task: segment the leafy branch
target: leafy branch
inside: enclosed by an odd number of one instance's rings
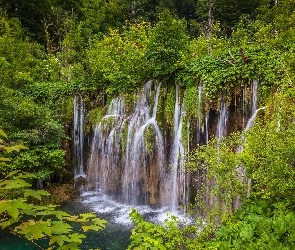
[[[27,240],[39,249],[45,249],[36,242],[41,239],[47,239],[48,249],[78,249],[78,247],[86,237],[85,233],[90,230],[99,231],[105,227],[106,221],[95,217],[95,213],[87,213],[76,215],[71,215],[63,211],[56,210],[56,206],[50,204],[45,206],[38,205],[29,203],[28,199],[31,197],[41,201],[43,195],[48,197],[49,193],[43,190],[30,190],[31,184],[25,180],[34,177],[34,174],[24,173],[17,171],[11,171],[6,177],[0,180],[0,228],[6,228],[16,235]],[[8,146],[4,145],[5,140],[1,139],[0,143],[0,148],[8,152],[17,151],[26,148],[22,145]],[[80,226],[80,231],[74,232],[72,224],[78,223]],[[0,128],[0,136],[7,138],[7,134]],[[8,161],[6,157],[0,161]],[[23,222],[24,216],[28,217]]]

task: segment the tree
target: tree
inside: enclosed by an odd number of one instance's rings
[[[6,10],[9,17],[15,17],[19,18],[23,26],[29,31],[30,35],[34,37],[37,41],[44,44],[46,40],[45,35],[43,24],[44,20],[51,22],[50,21],[52,17],[52,1],[50,0],[39,1],[37,0],[28,1],[24,0],[2,0],[1,3],[1,7]],[[30,15],[27,14],[30,13]]]
[[[159,20],[155,26],[153,34],[149,40],[147,47],[146,53],[146,57],[151,63],[153,71],[152,77],[157,77],[161,78],[165,77],[169,77],[174,74],[182,67],[182,58],[187,51],[188,43],[188,36],[186,32],[186,20],[181,20],[176,17],[174,18],[168,10],[164,10],[159,16]]]

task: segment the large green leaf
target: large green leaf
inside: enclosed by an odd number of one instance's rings
[[[70,242],[82,243],[82,239],[87,237],[83,234],[75,233],[71,235],[70,236]]]
[[[41,196],[46,196],[50,195],[47,191],[41,190],[25,190],[24,193],[24,197],[26,197],[31,196],[36,198],[40,200],[41,200]]]
[[[62,235],[63,234],[67,234],[71,232],[72,230],[72,226],[67,223],[66,223],[62,221],[53,221],[52,224],[52,234]]]
[[[8,200],[0,200],[0,214],[2,214],[5,210],[6,212],[6,207],[8,206],[9,202]]]
[[[66,216],[67,219],[70,215],[67,213],[63,211],[57,210],[55,211],[53,211],[52,214],[54,214],[59,220],[63,220]]]
[[[69,242],[69,240],[68,236],[64,235],[55,235],[51,237],[49,244],[51,245],[55,243],[56,242],[57,242],[59,246],[63,246],[63,245],[65,241],[68,242]]]
[[[36,239],[40,239],[46,235],[50,236],[52,235],[51,230],[51,220],[44,221],[40,221],[30,220],[28,221],[23,223],[17,227],[16,226],[15,231],[24,235],[25,235],[26,238],[30,240]]]
[[[19,216],[20,210],[25,209],[29,209],[30,207],[31,206],[27,204],[24,199],[20,200],[10,200],[6,208],[7,212],[11,217],[15,219]]]
[[[14,189],[18,189],[28,187],[32,186],[31,185],[25,181],[20,179],[16,179],[14,180],[6,180],[0,183],[0,187],[3,189],[7,190]]]

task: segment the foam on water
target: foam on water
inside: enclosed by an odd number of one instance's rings
[[[75,175],[74,179],[76,180],[78,178],[82,177],[83,178],[87,178],[87,175],[85,174],[79,174]]]
[[[109,196],[104,194],[101,190],[100,191],[86,192],[81,195],[82,202],[86,205],[90,207],[94,212],[103,217],[107,215],[108,218],[111,218],[111,222],[123,225],[131,225],[132,223],[129,218],[129,214],[134,207],[145,219],[154,223],[160,224],[164,224],[165,220],[170,218],[172,216],[176,216],[179,222],[185,224],[192,221],[187,217],[180,211],[176,211],[170,212],[168,207],[164,207],[157,209],[153,209],[146,205],[141,205],[135,206],[123,204],[115,201]]]

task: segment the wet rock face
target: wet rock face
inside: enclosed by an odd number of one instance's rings
[[[84,189],[86,185],[87,181],[85,177],[80,176],[80,177],[74,179],[74,186],[76,190],[80,191],[84,190]]]
[[[177,94],[181,92],[176,84],[175,88],[174,125],[168,125],[162,105],[158,105],[161,88],[161,83],[149,81],[145,86],[143,90],[135,95],[133,106],[126,102],[123,96],[118,97],[113,99],[109,106],[106,114],[92,131],[92,137],[84,134],[84,142],[82,162],[87,173],[87,190],[102,190],[122,202],[133,204],[147,204],[151,206],[169,206],[175,209],[179,205],[194,200],[196,194],[206,182],[206,172],[198,171],[190,176],[185,174],[181,170],[182,161],[187,149],[195,149],[198,145],[206,145],[209,139],[217,137],[218,128],[224,136],[244,128],[251,113],[252,106],[258,105],[251,104],[254,94],[253,88],[249,87],[241,90],[234,94],[228,93],[221,98],[210,108],[200,108],[199,117],[190,122],[190,129],[193,133],[189,145],[183,145],[182,128],[187,124],[182,124],[185,113],[182,97]],[[78,183],[84,183],[85,179],[77,179]],[[76,121],[76,126],[81,128],[80,123]],[[81,115],[76,115],[77,119],[81,119]],[[90,153],[85,154],[85,147]],[[77,103],[76,108],[83,106]],[[160,119],[160,125],[156,121]],[[88,140],[88,148],[85,140]],[[81,136],[75,138],[80,140]],[[206,193],[202,196],[206,197]]]
[[[79,191],[71,184],[64,184],[60,185],[58,184],[54,184],[45,190],[51,194],[51,195],[45,198],[44,202],[54,204],[61,204],[65,202],[69,201],[75,198],[79,195]],[[80,184],[84,182],[80,180],[79,180]],[[77,182],[77,186],[79,185]]]
[[[164,146],[169,140],[173,146],[173,136],[169,132],[164,139],[162,131],[157,122],[156,118],[158,110],[158,103],[160,91],[160,83],[155,83],[150,80],[145,86],[142,92],[138,94],[133,110],[125,109],[126,104],[123,97],[119,97],[112,100],[107,113],[102,119],[100,123],[96,126],[92,142],[91,151],[88,161],[88,176],[87,180],[89,189],[101,189],[123,201],[130,204],[148,204],[152,206],[168,205],[171,201],[171,193],[174,190],[171,186],[173,182],[167,158],[168,153]],[[178,196],[182,195],[182,191],[174,189]]]

